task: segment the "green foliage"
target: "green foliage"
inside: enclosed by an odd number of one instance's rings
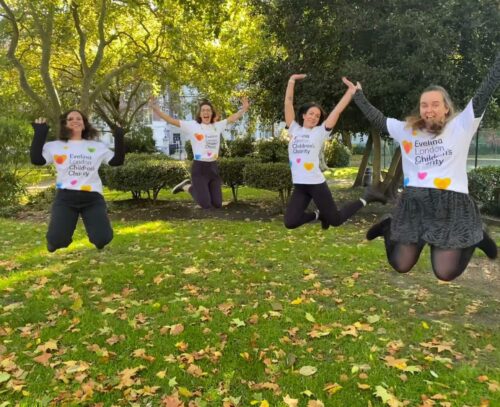
[[[257,157],[260,161],[264,163],[277,162],[288,162],[288,142],[284,138],[278,137],[274,137],[267,139],[259,140],[256,144]]]
[[[222,179],[224,184],[230,187],[232,191],[233,201],[237,203],[237,197],[238,187],[244,184],[244,169],[246,165],[252,162],[252,160],[248,158],[237,157],[235,158],[225,158],[218,161],[219,173]]]
[[[288,163],[276,162],[271,162],[263,163],[253,162],[246,165],[244,169],[244,176],[245,184],[251,187],[270,190],[279,192],[279,194],[283,208],[284,208],[289,195],[293,186],[292,181],[290,167]]]
[[[126,134],[125,139],[125,148],[127,153],[133,153],[131,152],[142,153],[152,153],[156,152],[155,142],[153,136],[153,130],[149,127],[144,126],[133,130]]]
[[[228,157],[247,157],[254,153],[255,149],[255,142],[252,136],[248,135],[243,137],[238,137],[231,141],[227,141],[228,147]]]
[[[54,200],[56,192],[55,185],[45,188],[33,194],[29,195],[26,204],[33,209],[38,210],[46,210],[49,206]]]
[[[194,158],[194,156],[191,142],[190,140],[186,141],[184,148],[186,148],[185,149],[187,160],[192,161]]]
[[[122,191],[130,191],[134,199],[141,199],[144,192],[149,199],[156,200],[161,189],[174,186],[186,178],[187,173],[184,162],[171,160],[162,155],[153,156],[136,154],[132,158],[128,157],[124,165],[117,167],[102,167],[101,176],[104,184],[111,189]]]
[[[468,173],[469,187],[469,192],[470,194],[482,208],[483,211],[495,215],[500,215],[500,167],[496,166],[487,166],[472,170]]]
[[[338,140],[333,139],[325,142],[325,150],[324,148],[326,164],[330,167],[344,167],[348,166],[350,161],[351,153],[348,147],[338,141]]]
[[[14,206],[19,202],[19,197],[23,194],[25,190],[23,185],[15,173],[8,171],[0,171],[0,207]]]
[[[357,144],[352,146],[352,154],[355,155],[362,155],[364,152],[366,147],[365,145]]]

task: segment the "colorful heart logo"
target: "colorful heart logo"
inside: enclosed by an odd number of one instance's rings
[[[95,152],[96,150],[96,148],[92,147],[88,147],[87,150],[91,153]]]
[[[63,185],[61,182],[57,182],[56,185],[56,187],[57,189],[61,189]]]
[[[201,154],[195,154],[194,157],[196,160],[200,160],[201,158]]]
[[[420,180],[424,180],[426,178],[427,174],[427,172],[418,172],[418,177]]]
[[[70,148],[68,146],[64,146],[63,148],[64,150],[68,150]]]
[[[202,134],[197,133],[194,135],[195,137],[198,141],[202,141],[204,139],[204,135]]]
[[[216,154],[215,153],[213,158],[216,159],[218,158],[218,155]]]
[[[211,157],[212,153],[213,152],[207,152],[207,156],[210,157]]]
[[[417,136],[418,132],[416,129],[413,129],[412,134],[413,136]]]
[[[71,185],[76,185],[78,181],[76,179],[71,181],[70,182]]]
[[[403,147],[406,153],[409,154],[411,151],[413,147],[413,144],[411,142],[404,140],[403,141]]]
[[[93,188],[89,185],[82,185],[80,188],[81,191],[91,191],[92,189]]]
[[[435,178],[434,180],[434,184],[437,188],[442,189],[447,189],[451,183],[451,179],[449,178]]]
[[[409,184],[410,180],[407,176],[405,179],[404,177],[404,185],[405,187]]]
[[[309,162],[305,162],[304,164],[304,168],[308,171],[311,171],[314,167],[314,163]]]
[[[297,164],[300,164],[301,160],[301,158],[297,158],[296,160]]]
[[[55,154],[53,158],[55,163],[59,164],[63,164],[66,161],[67,157],[67,155],[59,155]]]
[[[289,161],[290,168],[291,167],[292,167],[293,164],[292,161]]]

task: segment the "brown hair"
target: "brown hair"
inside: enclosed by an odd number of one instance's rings
[[[304,122],[303,115],[307,113],[309,109],[314,107],[315,108],[319,109],[320,113],[320,117],[318,122],[318,126],[321,125],[326,118],[326,114],[322,107],[318,104],[314,102],[310,102],[300,106],[300,107],[298,111],[297,118],[297,122],[302,128]]]
[[[71,130],[66,126],[67,122],[67,118],[70,113],[74,112],[78,112],[82,117],[84,125],[84,129],[82,133],[82,139],[92,140],[98,137],[99,133],[97,129],[92,126],[89,121],[87,116],[84,113],[77,109],[72,109],[67,111],[60,116],[60,128],[59,139],[64,141],[68,141],[71,137]]]
[[[206,105],[210,107],[212,111],[212,115],[210,121],[210,123],[214,123],[217,116],[217,112],[215,110],[213,106],[209,101],[205,100],[204,100],[199,104],[195,120],[199,123],[203,122],[202,121],[201,116],[201,108]]]
[[[443,125],[429,131],[436,135],[440,134],[446,125],[456,114],[454,105],[449,94],[443,87],[436,85],[431,85],[423,90],[420,96],[427,92],[433,91],[437,91],[441,93],[445,105],[448,109],[448,113],[445,115],[445,119]],[[410,115],[405,118],[406,123],[406,127],[415,130],[421,130],[427,127],[424,120],[420,115],[420,101],[419,101],[414,111]]]

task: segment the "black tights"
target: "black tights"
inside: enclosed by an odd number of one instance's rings
[[[289,202],[284,218],[285,227],[289,229],[293,229],[302,225],[315,219],[315,214],[311,212],[305,212],[312,199],[314,201],[320,213],[320,219],[326,224],[333,226],[339,226],[352,216],[363,207],[363,203],[359,200],[349,202],[339,209],[336,204],[328,187],[326,181],[321,184],[294,184],[294,189]]]
[[[444,249],[431,245],[431,261],[434,273],[438,279],[445,281],[452,281],[461,275],[465,270],[474,252],[475,246],[459,249]],[[405,244],[394,242],[389,239],[388,232],[384,237],[388,261],[395,270],[401,273],[405,273],[409,272],[418,260],[425,243],[423,242],[416,244]]]

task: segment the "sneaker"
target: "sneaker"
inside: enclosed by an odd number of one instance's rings
[[[476,246],[480,249],[491,259],[496,259],[498,255],[498,249],[496,243],[489,235],[485,229],[483,229],[483,238]]]
[[[184,191],[184,187],[187,185],[190,185],[191,183],[190,179],[185,179],[180,183],[178,184],[171,190],[172,194],[176,194],[180,192]]]
[[[385,215],[380,222],[374,225],[367,231],[366,236],[367,240],[372,240],[380,236],[383,236],[390,228],[392,217],[391,215]]]
[[[329,229],[330,225],[330,224],[323,219],[322,220],[321,213],[320,214],[319,210],[315,210],[314,212],[316,216],[316,219],[314,220],[320,220],[321,224],[321,228],[324,230],[325,230]]]
[[[384,192],[377,188],[371,187],[367,187],[364,194],[363,198],[367,203],[374,202],[379,202],[383,204],[387,204],[387,198],[384,193]]]

